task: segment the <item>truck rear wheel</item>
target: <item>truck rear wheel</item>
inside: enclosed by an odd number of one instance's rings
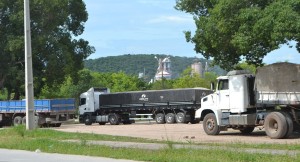
[[[273,139],[279,139],[284,138],[287,133],[288,129],[287,127],[288,127],[287,121],[284,115],[280,112],[271,112],[266,116],[264,124],[265,131],[268,136]]]
[[[165,115],[162,113],[158,113],[157,115],[156,113],[155,119],[157,124],[164,124],[165,122]]]
[[[15,116],[13,122],[14,126],[21,125],[22,123],[22,117],[20,116]]]
[[[171,124],[175,123],[175,114],[173,113],[168,113],[168,115],[167,113],[165,117],[166,123]]]
[[[176,122],[179,123],[185,123],[186,121],[186,117],[184,113],[182,112],[178,112],[176,115]]]
[[[294,129],[293,122],[292,118],[290,114],[286,112],[282,112],[286,119],[288,127],[287,129],[287,133],[285,134],[284,138],[288,138],[293,132]]]
[[[119,125],[120,121],[119,116],[116,114],[112,114],[108,116],[108,120],[111,125]]]
[[[217,123],[216,117],[214,113],[210,113],[208,114],[204,117],[203,124],[203,128],[206,133],[206,134],[211,135],[218,135],[220,131],[220,129]]]

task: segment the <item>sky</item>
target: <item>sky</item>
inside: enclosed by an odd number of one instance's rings
[[[81,37],[90,42],[90,45],[96,47],[96,52],[87,59],[93,59],[101,57],[124,55],[125,54],[165,54],[175,56],[182,56],[203,58],[202,54],[196,54],[193,44],[186,42],[183,31],[190,31],[194,33],[196,29],[192,15],[174,9],[177,0],[84,0],[89,15],[89,19],[85,24],[85,31]],[[264,62],[268,64],[283,61],[287,61],[295,63],[300,63],[300,55],[295,48],[295,43],[293,42],[289,45],[284,45],[279,49],[270,53],[264,58]]]

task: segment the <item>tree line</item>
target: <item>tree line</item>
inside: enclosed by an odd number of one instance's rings
[[[122,71],[128,74],[133,75],[137,75],[140,73],[145,73],[145,78],[147,82],[154,78],[158,65],[158,63],[155,57],[160,58],[170,57],[171,63],[171,67],[173,75],[173,78],[178,78],[183,71],[189,67],[195,62],[202,62],[202,69],[204,70],[206,64],[208,65],[207,72],[213,72],[219,75],[225,74],[225,71],[218,66],[210,66],[212,61],[201,58],[191,57],[186,57],[174,56],[158,54],[124,54],[126,55],[114,56],[102,57],[95,59],[89,59],[84,62],[86,68],[93,71],[100,72],[118,72]]]

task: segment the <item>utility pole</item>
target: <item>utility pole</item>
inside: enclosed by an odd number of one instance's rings
[[[27,130],[31,130],[34,129],[34,103],[33,84],[33,78],[32,61],[32,57],[31,40],[30,17],[29,0],[24,0],[24,23],[25,43],[25,85],[26,105],[26,128]]]

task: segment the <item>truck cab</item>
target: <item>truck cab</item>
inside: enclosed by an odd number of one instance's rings
[[[80,122],[91,122],[89,121],[84,121],[86,117],[89,117],[88,113],[89,114],[96,112],[97,109],[99,109],[99,96],[102,94],[110,93],[110,89],[108,88],[95,88],[93,87],[88,90],[88,91],[83,93],[80,95],[79,104],[79,118]]]
[[[201,108],[196,111],[195,118],[203,122],[204,126],[204,129],[207,134],[216,135],[222,130],[227,130],[227,128],[236,128],[242,130],[255,128],[254,127],[256,124],[247,118],[255,118],[255,114],[250,113],[255,106],[254,97],[254,76],[248,72],[243,70],[233,71],[229,72],[226,76],[221,76],[217,78],[217,85],[213,93],[201,99]],[[250,126],[252,128],[246,128]]]

